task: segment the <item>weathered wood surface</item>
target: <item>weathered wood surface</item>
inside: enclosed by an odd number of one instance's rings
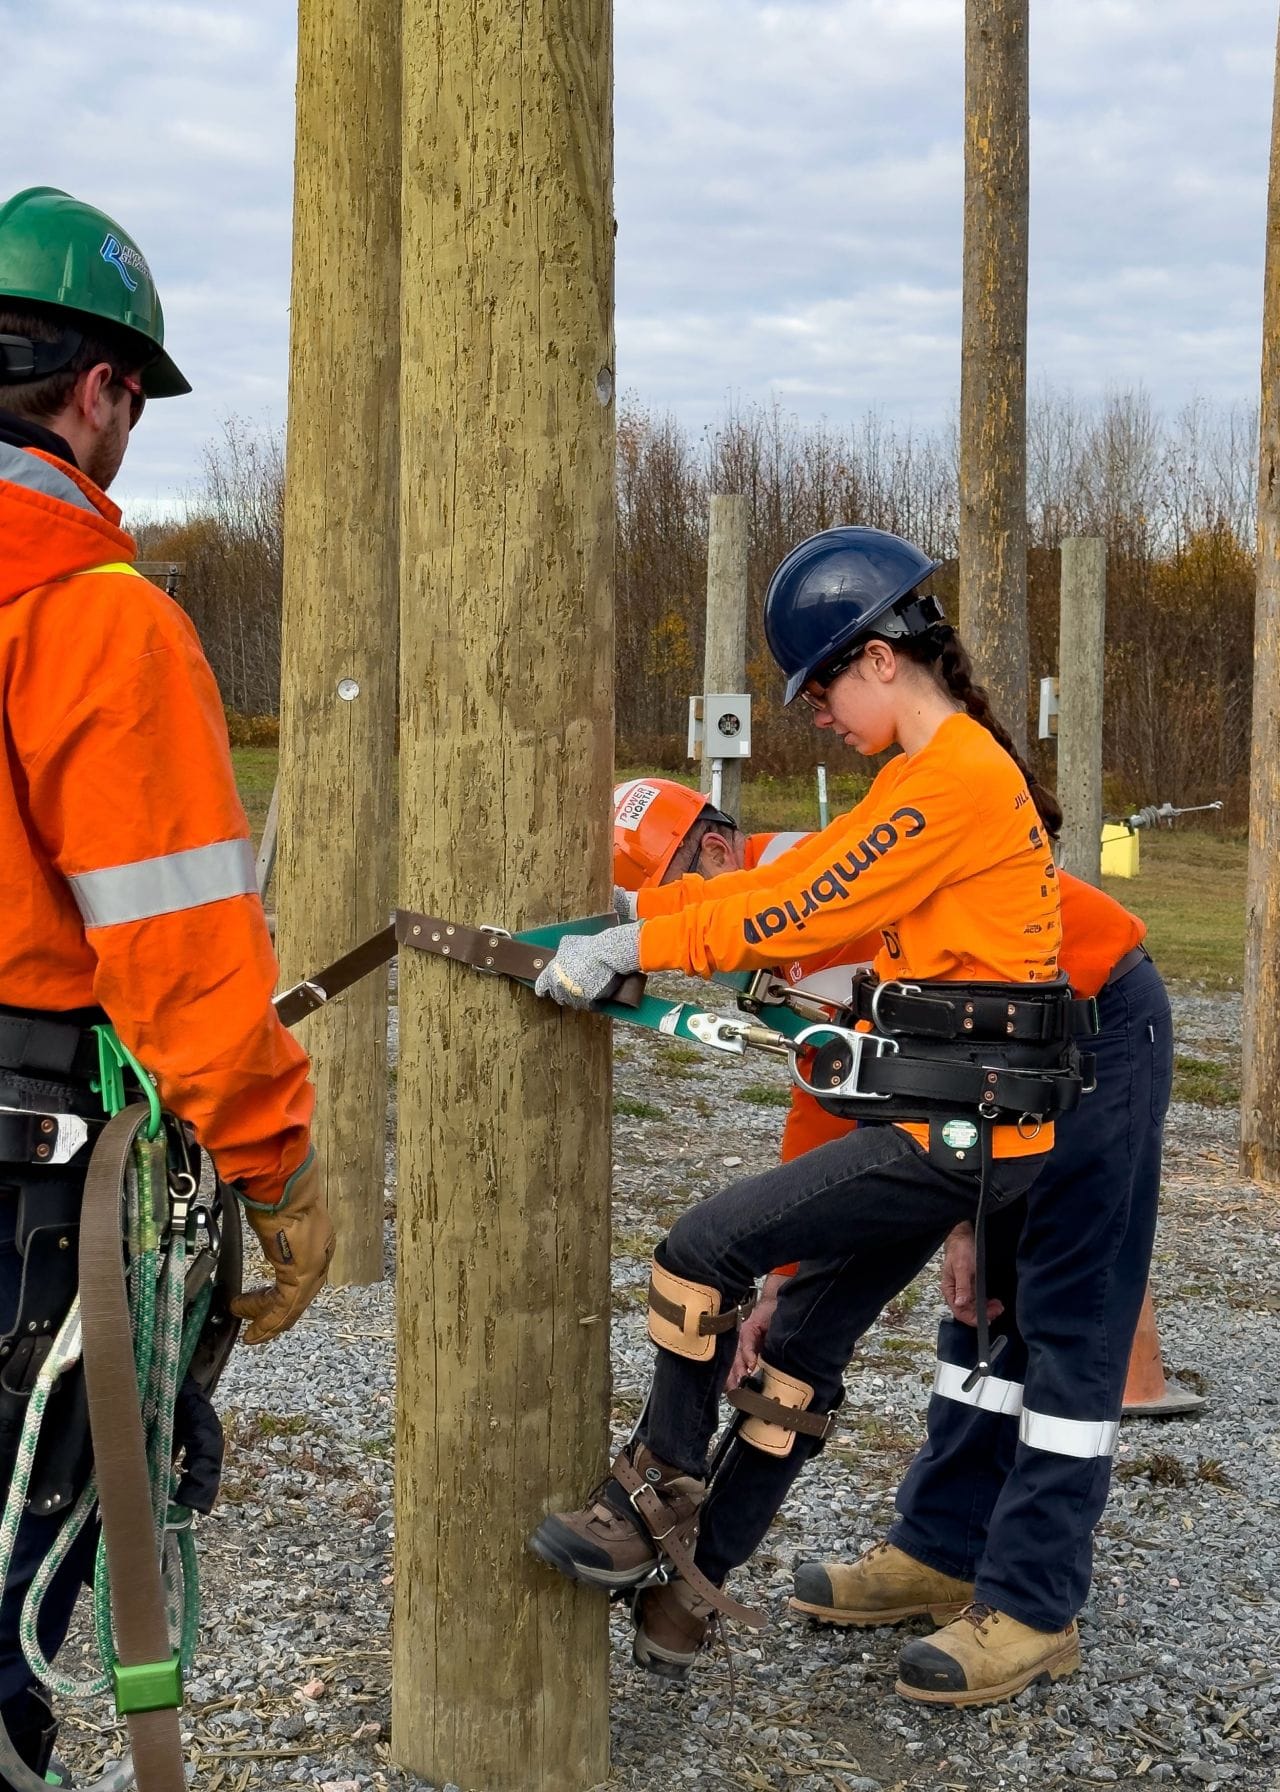
[[[396,0],[300,0],[285,546],[279,828],[276,886],[277,939],[285,983],[294,982],[385,924],[393,900],[395,664],[398,615],[397,525],[399,246],[399,6]],[[382,1279],[386,1101],[386,977],[373,976],[300,1026],[299,1035],[313,1056],[317,1091],[316,1140],[338,1241],[330,1280],[365,1284]]]
[[[611,18],[609,0],[554,0],[532,11],[505,0],[405,0],[402,444],[401,901],[412,909],[517,927],[607,907],[612,746],[613,412]],[[579,1503],[603,1469],[609,1380],[610,1039],[606,1022],[563,1012],[518,987],[406,951],[400,965],[397,1523],[392,1746],[395,1758],[432,1782],[488,1792],[577,1792],[606,1778],[608,1735],[606,1600],[539,1565],[525,1541],[546,1509]]]
[[[1061,542],[1059,662],[1058,770],[1057,793],[1065,814],[1061,838],[1061,863],[1066,870],[1096,886],[1101,886],[1102,754],[1106,580],[1106,551],[1103,539],[1095,537],[1068,537]]]
[[[713,494],[709,501],[708,566],[703,693],[733,693],[746,691],[749,518],[746,496],[735,494]],[[742,760],[724,759],[720,803],[726,812],[738,820],[741,812]],[[706,741],[701,769],[701,789],[710,794],[715,741]]]
[[[1241,1163],[1244,1173],[1280,1187],[1280,41],[1278,37],[1266,229],[1261,380],[1257,563],[1248,888],[1243,1040]]]
[[[1028,67],[1028,0],[966,0],[965,53],[965,187],[959,473],[959,621],[977,673],[1020,751],[1027,743],[1028,637],[1026,589],[1026,318],[1029,182]]]

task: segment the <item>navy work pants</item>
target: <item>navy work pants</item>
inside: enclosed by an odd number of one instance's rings
[[[1098,997],[1097,1090],[1057,1124],[1055,1148],[1025,1199],[992,1215],[988,1231],[989,1293],[1005,1302],[1005,1313],[992,1327],[1009,1339],[992,1375],[966,1394],[961,1385],[976,1359],[976,1332],[948,1318],[939,1327],[937,1384],[928,1411],[928,1440],[910,1468],[896,1497],[900,1517],[889,1539],[906,1553],[950,1575],[976,1581],[975,1598],[1041,1631],[1062,1630],[1085,1603],[1092,1573],[1092,1534],[1105,1505],[1131,1346],[1149,1271],[1159,1193],[1162,1133],[1172,1079],[1172,1026],[1167,994],[1155,966],[1146,959]]]

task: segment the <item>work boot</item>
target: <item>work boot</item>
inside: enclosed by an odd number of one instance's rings
[[[544,1562],[570,1578],[612,1589],[634,1588],[656,1568],[660,1554],[649,1530],[638,1516],[625,1489],[611,1475],[593,1495],[584,1510],[546,1516],[530,1539],[529,1548]],[[632,1465],[661,1499],[667,1514],[661,1530],[692,1547],[697,1530],[699,1509],[706,1492],[705,1482],[686,1475],[662,1462],[643,1445],[636,1445],[629,1456]]]
[[[683,1680],[705,1642],[711,1625],[712,1609],[682,1578],[647,1589],[638,1594],[635,1611],[636,1631],[632,1655],[637,1664],[662,1677],[673,1680]]]
[[[879,1541],[854,1564],[811,1562],[800,1563],[795,1572],[795,1595],[789,1601],[791,1608],[822,1622],[855,1627],[891,1625],[925,1615],[940,1623],[960,1613],[973,1598],[974,1584],[953,1578],[918,1561],[893,1545]]]
[[[974,1603],[933,1636],[909,1641],[901,1651],[896,1692],[910,1700],[959,1708],[1006,1700],[1044,1676],[1055,1681],[1080,1667],[1079,1634],[1074,1620],[1062,1631],[1050,1633],[1035,1630],[986,1605]]]

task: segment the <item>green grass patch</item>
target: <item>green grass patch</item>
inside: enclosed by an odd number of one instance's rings
[[[1140,836],[1140,872],[1136,879],[1104,879],[1106,891],[1147,922],[1147,945],[1163,974],[1170,979],[1199,983],[1212,990],[1234,990],[1243,987],[1247,841],[1205,832],[1160,831]]]
[[[247,814],[256,845],[260,838],[277,774],[278,751],[271,747],[241,747],[232,749],[232,759],[239,793]]]
[[[1240,1086],[1231,1070],[1225,1065],[1183,1054],[1177,1054],[1174,1059],[1173,1100],[1213,1107],[1232,1107],[1238,1105],[1240,1098]]]
[[[785,1108],[790,1105],[791,1095],[788,1089],[770,1084],[754,1084],[746,1086],[737,1092],[737,1099],[758,1106],[776,1108]]]
[[[613,1113],[615,1118],[629,1118],[643,1120],[661,1119],[665,1117],[663,1110],[643,1100],[618,1095],[613,1102]]]

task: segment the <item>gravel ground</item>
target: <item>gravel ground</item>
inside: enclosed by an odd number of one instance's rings
[[[1170,1116],[1155,1278],[1165,1363],[1209,1398],[1198,1420],[1124,1425],[1112,1499],[1099,1531],[1094,1591],[1082,1618],[1084,1669],[1056,1686],[1030,1688],[1009,1706],[950,1716],[907,1705],[891,1691],[900,1631],[840,1632],[813,1628],[784,1609],[794,1561],[812,1555],[855,1554],[886,1530],[897,1480],[923,1431],[938,1306],[933,1268],[888,1312],[851,1367],[841,1433],[806,1476],[736,1591],[772,1617],[762,1637],[735,1639],[736,1704],[732,1710],[723,1656],[702,1663],[687,1689],[671,1689],[630,1666],[628,1627],[614,1619],[612,1788],[696,1787],[854,1792],[1158,1783],[1267,1789],[1280,1785],[1280,1468],[1274,1317],[1280,1309],[1280,1209],[1236,1176],[1236,1111],[1177,1103]],[[222,1386],[231,1447],[221,1506],[202,1528],[208,1646],[189,1687],[190,1748],[198,1786],[216,1792],[270,1784],[409,1792],[425,1783],[392,1767],[388,1745],[393,1351],[392,1285],[326,1292],[302,1329],[263,1353],[237,1353]],[[785,1094],[781,1068],[769,1058],[719,1059],[619,1030],[614,1174],[615,1394],[620,1423],[635,1411],[649,1371],[641,1302],[651,1242],[686,1202],[773,1160]],[[1191,992],[1175,1000],[1180,1050],[1238,1072],[1240,998]],[[73,1714],[64,1731],[73,1765],[102,1759],[103,1736]]]

